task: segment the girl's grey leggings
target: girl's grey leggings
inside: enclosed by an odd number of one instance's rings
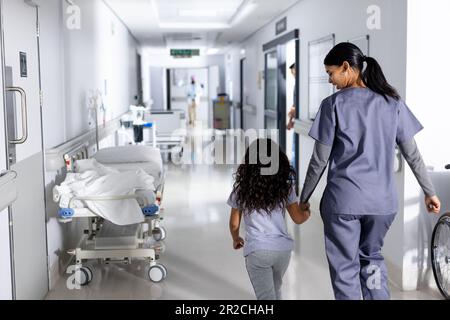
[[[291,255],[291,251],[265,251],[257,251],[246,256],[246,268],[256,295],[257,300],[281,300],[281,293],[282,279],[288,267]]]

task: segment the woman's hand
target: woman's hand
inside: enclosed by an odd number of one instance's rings
[[[440,213],[441,205],[439,198],[436,196],[426,196],[425,199],[425,204],[427,209],[429,213],[433,213],[438,214]]]
[[[241,237],[237,237],[239,238],[233,239],[233,247],[236,251],[237,250],[241,249],[244,245],[244,241]]]

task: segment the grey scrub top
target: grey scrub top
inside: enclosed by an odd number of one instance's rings
[[[346,88],[327,98],[323,101],[309,134],[315,140],[332,148],[329,161],[328,180],[323,196],[321,206],[321,211],[330,214],[373,215],[384,215],[397,213],[398,207],[397,192],[394,180],[394,158],[396,145],[411,140],[423,127],[408,108],[404,101],[388,97],[388,100],[367,88]]]

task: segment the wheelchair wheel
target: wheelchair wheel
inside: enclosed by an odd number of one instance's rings
[[[437,286],[441,293],[447,300],[450,299],[450,213],[447,213],[441,216],[433,231],[431,243],[431,259],[433,272]]]

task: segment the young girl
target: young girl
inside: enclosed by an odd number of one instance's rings
[[[285,208],[289,213],[292,219],[297,224],[301,224],[309,218],[308,207],[301,211],[299,207],[294,187],[295,171],[290,165],[287,157],[280,149],[278,145],[269,139],[258,139],[250,145],[246,152],[244,163],[240,165],[235,176],[235,182],[228,203],[232,208],[230,218],[230,230],[233,241],[233,248],[237,250],[243,247],[247,270],[256,295],[257,300],[281,300],[281,292],[282,278],[288,266],[293,246],[293,241],[286,231]],[[244,216],[246,235],[245,241],[240,237],[239,232],[242,215]],[[267,172],[271,169],[276,168],[271,172]]]

